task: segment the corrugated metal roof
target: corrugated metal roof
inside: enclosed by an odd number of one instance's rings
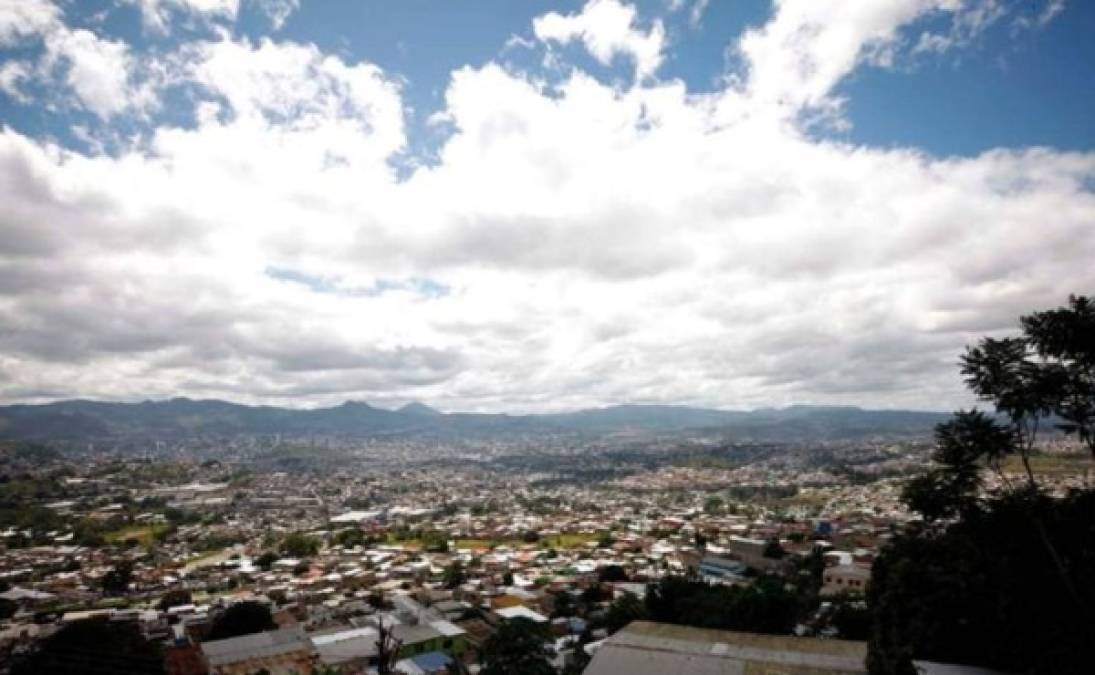
[[[646,622],[635,622],[607,640],[597,651],[585,675],[606,675],[623,672],[633,675],[652,675],[672,672],[676,675],[743,674],[778,672],[784,675],[857,675],[865,673],[866,644],[858,642],[762,635],[703,629]]]
[[[463,635],[467,632],[462,628],[448,621],[441,620],[439,621],[433,621],[429,623],[430,626],[446,637],[454,637]]]
[[[599,649],[583,675],[617,675],[624,672],[630,675],[664,675],[669,672],[678,675],[745,675],[745,662],[720,658],[636,649],[605,644]]]
[[[336,664],[355,659],[367,659],[376,655],[378,651],[377,646],[377,637],[373,635],[355,637],[316,645],[316,649],[322,661],[327,664]]]
[[[311,650],[311,644],[298,625],[294,627],[201,643],[201,649],[212,667],[251,659],[275,656],[301,650]]]

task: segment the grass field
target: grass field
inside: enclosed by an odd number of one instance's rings
[[[599,540],[601,535],[597,533],[564,533],[557,535],[552,535],[544,538],[542,546],[549,548],[562,549],[567,549],[583,547],[590,542],[595,542]]]
[[[124,542],[129,539],[135,539],[141,546],[150,547],[154,542],[156,535],[168,529],[168,525],[164,524],[151,524],[149,525],[138,525],[130,526],[104,534],[104,539],[110,543],[119,544]]]
[[[543,548],[568,549],[583,547],[590,542],[595,542],[601,537],[597,533],[565,533],[563,534],[546,536],[537,542],[530,543],[518,538],[494,540],[466,538],[455,540],[456,548],[462,549],[491,548],[502,545],[514,548],[531,545]]]
[[[1090,455],[1080,454],[1045,454],[1031,456],[1031,466],[1035,475],[1056,476],[1079,475],[1086,471],[1095,470],[1095,464]],[[1017,456],[1011,456],[1004,464],[1004,470],[1009,473],[1024,473],[1021,459]]]
[[[187,559],[182,569],[184,572],[188,573],[200,568],[217,565],[231,557],[232,551],[228,549],[222,549],[203,552],[191,558]]]
[[[456,549],[491,549],[498,546],[506,546],[512,548],[519,548],[530,545],[541,548],[570,549],[583,547],[590,542],[595,542],[599,540],[601,535],[597,533],[565,533],[557,535],[549,535],[536,542],[527,542],[519,538],[490,539],[476,538],[457,538],[453,541]],[[410,549],[421,550],[425,543],[419,538],[397,539],[389,536],[387,543],[395,545],[400,545]]]

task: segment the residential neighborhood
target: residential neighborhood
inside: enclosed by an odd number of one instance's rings
[[[502,625],[529,623],[545,635],[545,652],[558,672],[581,672],[604,643],[621,650],[618,621],[664,579],[692,579],[715,587],[744,588],[776,578],[815,603],[787,626],[801,639],[865,639],[844,616],[860,609],[877,551],[915,517],[898,504],[896,477],[857,482],[835,475],[826,480],[795,466],[727,470],[666,466],[601,483],[561,482],[536,471],[485,472],[412,465],[400,470],[262,471],[229,461],[114,458],[77,464],[53,454],[35,470],[20,464],[19,453],[10,448],[5,495],[21,504],[21,520],[0,533],[0,601],[5,611],[0,630],[0,664],[17,664],[67,626],[89,620],[129,626],[159,648],[166,673],[344,673],[401,672],[406,674],[478,672]],[[235,609],[256,608],[264,616],[260,629],[221,637]],[[1081,473],[1060,475],[1060,488],[1091,479]]]

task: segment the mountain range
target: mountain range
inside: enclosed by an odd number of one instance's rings
[[[949,415],[943,413],[899,410],[867,410],[852,406],[797,406],[741,411],[732,411],[669,405],[621,405],[563,413],[519,415],[467,413],[444,413],[416,401],[393,411],[353,400],[328,408],[304,409],[244,405],[224,401],[178,398],[134,403],[70,400],[45,404],[0,406],[0,439],[78,441],[102,439],[139,440],[259,434],[322,435],[363,438],[399,435],[488,436],[521,433],[667,433],[694,430],[718,431],[740,440],[830,440],[885,436],[924,436]]]

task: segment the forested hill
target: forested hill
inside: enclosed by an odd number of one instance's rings
[[[77,400],[35,405],[10,405],[0,408],[0,438],[51,439],[58,441],[87,441],[98,438],[173,438],[249,434],[311,434],[367,437],[426,434],[490,436],[496,434],[567,432],[598,434],[629,433],[663,433],[693,430],[721,430],[743,439],[760,439],[837,438],[888,435],[916,435],[930,433],[935,424],[947,418],[945,413],[865,410],[851,407],[811,407],[805,404],[790,408],[747,411],[730,411],[662,405],[626,405],[564,413],[527,415],[444,413],[413,402],[396,411],[351,401],[335,407],[305,410],[249,405],[212,400],[173,399],[128,403]]]
[[[252,434],[308,434],[365,437],[426,434],[483,436],[543,432],[570,432],[594,434],[679,432],[689,430],[720,430],[745,440],[831,439],[929,434],[935,424],[947,418],[943,413],[890,410],[866,410],[856,407],[803,406],[747,411],[734,411],[663,405],[625,405],[563,413],[530,415],[443,413],[420,403],[412,403],[393,411],[360,402],[347,402],[334,407],[301,410],[268,406],[249,406],[222,401],[179,399],[126,403],[74,400],[38,405],[16,405],[0,407],[0,439],[70,440],[75,441],[109,438],[138,440]]]

